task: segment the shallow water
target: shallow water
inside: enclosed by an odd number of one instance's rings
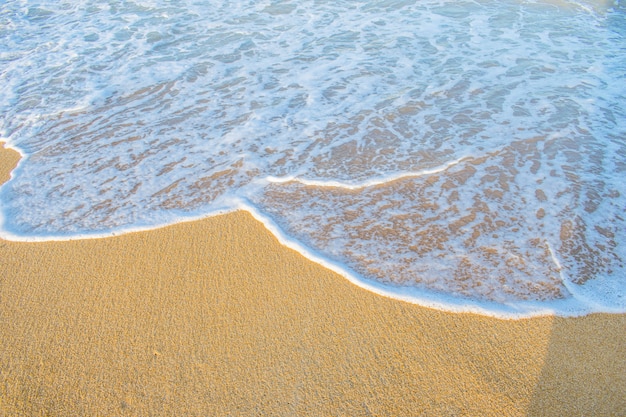
[[[24,157],[12,180],[0,189],[3,237],[23,240],[60,239],[141,229],[242,208],[250,210],[287,244],[373,291],[435,307],[509,316],[553,312],[564,315],[601,311],[626,311],[626,191],[623,183],[626,159],[626,10],[618,3],[486,1],[309,1],[239,2],[146,1],[6,2],[0,7],[0,138],[21,151]]]

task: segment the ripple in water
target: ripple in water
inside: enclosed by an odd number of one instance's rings
[[[564,2],[436,2],[372,1],[323,3],[311,1],[251,2],[228,6],[220,2],[170,2],[167,7],[151,2],[97,2],[86,0],[72,3],[42,2],[35,8],[11,0],[0,6],[1,137],[26,155],[12,180],[0,189],[4,236],[17,239],[63,238],[149,227],[238,208],[251,210],[287,242],[363,284],[386,294],[455,310],[479,309],[490,314],[535,314],[551,310],[563,314],[626,310],[625,190],[621,180],[626,170],[626,99],[625,16],[623,6]]]

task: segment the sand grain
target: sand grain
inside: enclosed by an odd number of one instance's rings
[[[545,318],[508,321],[467,314],[450,314],[384,298],[365,291],[285,247],[247,213],[239,212],[149,231],[108,238],[40,243],[0,242],[0,416],[65,415],[208,415],[231,416],[276,415],[345,416],[626,415],[626,315],[593,315],[577,319]],[[1,149],[0,154],[0,179],[5,179],[17,160],[14,152]]]

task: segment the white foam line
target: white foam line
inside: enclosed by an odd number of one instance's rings
[[[475,159],[472,157],[462,157],[436,168],[422,170],[420,171],[408,172],[372,179],[358,183],[352,183],[336,181],[310,180],[293,176],[279,177],[269,176],[264,179],[271,183],[280,183],[297,182],[307,186],[324,187],[330,187],[341,188],[349,190],[357,190],[384,184],[406,178],[415,178],[428,175],[436,174],[447,170],[451,167],[465,161]]]
[[[27,155],[23,150],[18,147],[14,145],[10,139],[4,137],[0,137],[0,143],[3,143],[5,149],[9,149],[14,151],[20,154],[20,159],[18,162],[18,167],[23,160],[27,157]],[[12,177],[12,175],[15,170],[14,168],[10,173]]]
[[[560,279],[573,298],[577,300],[580,304],[585,305],[590,312],[609,312],[611,309],[609,309],[597,302],[583,295],[578,286],[574,284],[569,278],[562,267],[562,265],[557,256],[550,243],[546,240],[546,244],[551,255],[553,261],[559,269],[559,273]],[[619,312],[619,309],[613,309],[615,312]]]
[[[535,301],[519,301],[512,304],[507,304],[470,300],[411,287],[394,287],[366,279],[340,263],[332,261],[285,234],[279,226],[270,218],[262,213],[249,202],[242,200],[237,208],[249,212],[255,219],[263,224],[269,232],[273,234],[282,245],[296,251],[306,258],[342,276],[355,285],[366,290],[382,296],[442,311],[457,313],[472,313],[507,320],[557,315],[564,317],[572,317],[585,315],[596,311],[574,299],[552,301],[548,303]]]
[[[248,212],[274,235],[281,244],[299,253],[306,258],[338,274],[359,287],[379,295],[433,309],[455,313],[471,313],[505,320],[557,315],[565,317],[579,316],[595,312],[607,311],[603,307],[581,295],[565,276],[561,264],[550,244],[546,241],[552,259],[559,270],[563,283],[572,295],[571,299],[548,302],[517,302],[509,304],[464,299],[410,287],[395,287],[367,279],[352,271],[346,266],[333,261],[289,236],[269,217],[265,215],[244,197],[233,197],[224,200],[220,206],[207,213],[190,214],[171,218],[163,223],[142,226],[124,227],[103,232],[81,233],[66,235],[27,236],[14,234],[2,228],[5,214],[0,211],[0,239],[24,242],[68,241],[75,240],[106,238],[128,233],[147,231],[169,226],[173,224],[200,220],[241,210]],[[452,166],[470,158],[465,157],[451,162],[439,168],[412,173],[388,177],[383,180],[374,180],[357,185],[338,183],[349,189],[358,189],[380,184],[402,178],[426,175],[443,171]],[[17,167],[10,173],[11,179],[27,156],[23,151],[6,140],[4,147],[18,152],[22,156]],[[277,182],[299,181],[305,183],[315,183],[293,179],[279,178]],[[321,186],[331,187],[328,182],[321,182]]]
[[[557,267],[559,274],[560,279],[563,284],[573,297],[579,299],[576,288],[574,288],[571,281],[567,277],[565,273],[561,263],[552,247],[547,240],[545,242],[547,246],[553,261]]]
[[[12,241],[31,242],[63,241],[106,238],[128,233],[147,231],[169,226],[173,224],[200,220],[241,210],[248,212],[270,232],[274,235],[281,244],[299,253],[306,258],[338,274],[360,288],[385,297],[442,311],[457,313],[471,313],[505,320],[557,315],[564,317],[582,316],[594,312],[607,312],[606,308],[581,295],[565,276],[560,263],[550,244],[546,242],[552,258],[560,272],[562,281],[573,297],[569,299],[546,302],[532,301],[526,302],[518,301],[508,304],[465,299],[411,287],[395,287],[364,278],[346,266],[331,260],[286,234],[271,218],[265,215],[244,197],[233,196],[222,201],[219,207],[215,208],[209,213],[188,214],[175,217],[158,224],[118,228],[105,231],[64,235],[29,236],[17,235],[3,229],[4,213],[0,212],[0,239]],[[351,189],[357,189],[392,181],[399,178],[412,177],[440,172],[469,158],[461,158],[436,169],[389,177],[384,180],[374,180],[358,185],[342,184]],[[28,155],[7,141],[5,147],[16,151],[22,156],[16,168],[11,172],[11,178],[16,175],[16,171]],[[281,178],[277,182],[300,181]],[[323,182],[321,186],[335,186]],[[611,312],[622,313],[619,309]]]
[[[17,152],[20,156],[15,167],[9,172],[9,179],[2,184],[0,184],[0,188],[9,182],[16,177],[22,165],[24,164],[28,157],[28,154],[18,147],[14,146],[10,140],[4,137],[0,137],[0,143],[2,143],[4,148]],[[1,217],[1,210],[0,215]]]
[[[0,209],[0,239],[15,242],[32,242],[36,243],[47,242],[59,242],[81,240],[108,238],[136,232],[144,232],[158,229],[170,226],[175,224],[195,221],[236,211],[236,209],[231,209],[226,208],[222,209],[217,209],[208,214],[203,214],[175,217],[168,221],[147,225],[140,225],[136,226],[115,228],[104,231],[61,234],[33,235],[24,235],[16,234],[4,229],[5,217],[4,213]]]
[[[209,213],[194,216],[178,217],[162,224],[115,229],[105,232],[50,236],[33,236],[27,237],[13,234],[1,229],[2,218],[0,218],[0,239],[15,241],[30,242],[65,241],[104,238],[135,232],[149,231],[174,224],[200,220],[241,210],[249,213],[277,238],[282,245],[296,251],[306,258],[338,274],[360,288],[385,297],[442,311],[454,313],[468,313],[508,320],[547,316],[574,317],[607,310],[597,305],[593,308],[587,303],[581,303],[577,296],[571,299],[546,302],[533,301],[525,302],[517,301],[511,304],[506,304],[465,299],[448,295],[410,287],[395,287],[364,278],[340,263],[332,261],[289,236],[270,218],[259,211],[253,204],[242,198],[232,198],[227,206]]]

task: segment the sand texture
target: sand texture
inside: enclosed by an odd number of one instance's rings
[[[469,314],[451,314],[396,301],[364,291],[343,278],[284,247],[245,211],[148,231],[101,239],[32,243],[0,241],[0,416],[58,416],[81,415],[122,416],[427,416],[626,415],[626,315],[594,315],[573,319],[549,317],[507,321]],[[6,180],[17,159],[17,153],[0,149],[0,179]]]

